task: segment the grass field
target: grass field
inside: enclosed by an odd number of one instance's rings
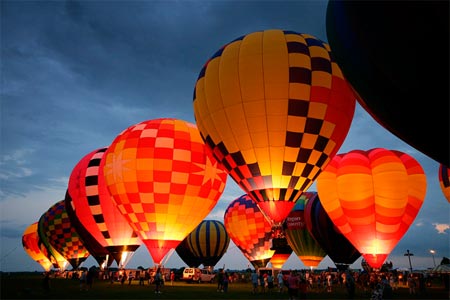
[[[1,277],[1,299],[187,299],[289,299],[287,292],[281,294],[274,290],[270,293],[260,294],[251,294],[251,283],[230,283],[228,293],[217,293],[217,285],[209,283],[201,284],[194,283],[190,284],[183,282],[175,282],[172,287],[168,282],[163,288],[161,294],[155,294],[153,285],[140,286],[137,281],[133,281],[131,285],[116,282],[112,284],[108,281],[95,280],[91,291],[80,291],[79,280],[56,278],[51,278],[51,288],[49,292],[45,292],[42,286],[42,273],[13,273],[9,274],[3,273]],[[450,299],[449,292],[444,289],[437,278],[432,286],[427,289],[427,294],[422,295],[418,294],[411,296],[406,287],[400,286],[399,290],[393,291],[392,299]],[[307,299],[348,299],[346,289],[335,286],[332,293],[316,290],[308,291]],[[371,292],[357,289],[354,299],[370,299]]]

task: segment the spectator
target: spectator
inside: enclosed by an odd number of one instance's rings
[[[175,273],[172,271],[171,270],[170,277],[171,285],[172,287],[175,280]]]
[[[282,293],[284,288],[284,284],[283,280],[284,280],[282,272],[281,271],[277,274],[277,278],[279,293]]]
[[[299,278],[296,271],[293,271],[289,277],[288,280],[288,288],[289,298],[290,300],[294,300],[298,297],[299,283],[300,285]]]
[[[155,293],[156,293],[160,294],[161,292],[160,287],[161,289],[162,281],[162,276],[160,267],[158,267],[156,273],[154,277],[155,287]]]
[[[228,288],[229,280],[229,275],[226,271],[224,274],[222,285],[222,292],[227,292]]]
[[[258,283],[258,276],[256,272],[256,270],[253,270],[252,274],[251,275],[252,288],[253,287],[252,293],[255,294],[257,293]]]

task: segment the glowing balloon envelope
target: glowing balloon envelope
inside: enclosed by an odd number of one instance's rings
[[[271,250],[275,251],[273,255],[270,260],[272,267],[278,269],[282,269],[282,268],[285,263],[289,258],[293,252],[293,250],[290,246],[286,238],[287,237],[280,237],[278,238],[273,238],[272,241],[272,245]]]
[[[68,194],[70,198],[66,197],[66,205],[68,212],[72,209],[76,217],[93,238],[110,254],[114,257],[119,267],[124,268],[135,252],[142,243],[137,235],[117,207],[114,201],[108,191],[106,186],[102,168],[102,163],[104,163],[105,152],[107,148],[99,148],[87,154],[76,164],[71,173],[68,186]],[[89,249],[88,242],[85,246]]]
[[[327,44],[311,35],[279,30],[266,30],[245,35],[224,46],[212,56],[200,72],[195,88],[193,105],[196,121],[202,137],[232,178],[259,206],[273,224],[279,226],[289,213],[302,192],[310,186],[323,168],[339,149],[347,134],[353,117],[356,99],[351,89],[334,60]]]
[[[29,256],[35,261],[40,264],[42,268],[46,271],[50,271],[52,266],[52,262],[46,257],[39,247],[38,241],[39,237],[37,232],[38,230],[38,222],[35,222],[26,228],[22,236],[22,244],[24,249]]]
[[[349,82],[359,94],[358,101],[367,112],[381,125],[407,143],[440,163],[450,166],[449,87],[449,5],[448,1],[363,1],[333,0],[328,2],[326,21],[327,38],[336,60]]]
[[[375,148],[367,151],[361,150],[354,150],[344,154],[337,154],[317,179],[317,187],[320,200],[329,217],[338,228],[362,255],[369,265],[374,268],[380,268],[387,257],[412,224],[422,205],[426,194],[426,177],[421,166],[414,158],[407,154],[399,151],[380,148]]]
[[[444,195],[448,202],[450,202],[450,176],[449,169],[445,166],[442,164],[440,164],[439,169],[439,173],[438,175],[440,186]]]
[[[327,254],[321,247],[308,230],[305,219],[305,204],[312,195],[310,192],[304,192],[284,222],[283,226],[287,241],[295,253],[303,263],[306,266],[311,267],[309,268],[317,267]]]
[[[243,195],[231,202],[225,211],[224,216],[224,224],[228,234],[235,245],[240,249],[243,254],[252,264],[256,268],[265,267],[274,254],[274,250],[270,250],[272,235],[271,225],[254,201],[247,195]]]
[[[213,209],[220,197],[226,184],[227,174],[212,156],[204,143],[196,126],[188,122],[175,119],[163,118],[143,122],[129,127],[117,136],[107,150],[104,168],[105,179],[108,189],[121,212],[146,246],[155,264],[160,264],[165,256],[171,249],[175,249],[178,245]]]
[[[80,264],[86,260],[89,255],[90,255],[72,224],[65,208],[65,201],[61,200],[50,207],[41,217],[39,221],[39,228],[42,229],[42,234],[46,236],[50,244],[71,264],[74,269],[77,269]]]

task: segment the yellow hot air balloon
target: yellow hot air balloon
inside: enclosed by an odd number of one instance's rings
[[[320,172],[337,152],[347,135],[353,117],[356,100],[352,90],[334,60],[328,44],[310,35],[280,30],[264,30],[243,36],[226,45],[213,55],[200,72],[195,88],[193,105],[196,122],[203,138],[216,157],[225,167],[231,177],[258,205],[274,226],[279,229],[300,196],[314,181]]]
[[[26,228],[23,234],[22,239],[22,244],[24,249],[31,258],[40,264],[45,271],[50,271],[51,267],[52,267],[52,263],[41,250],[39,246],[38,239],[39,239],[38,232],[38,222],[35,222]]]
[[[380,268],[387,257],[414,221],[424,201],[427,186],[425,173],[420,165],[413,157],[399,151],[377,148],[366,151],[362,150],[354,150],[344,154],[337,154],[317,179],[317,189],[323,207],[332,221],[340,231],[355,247],[359,251],[370,266],[374,268]]]

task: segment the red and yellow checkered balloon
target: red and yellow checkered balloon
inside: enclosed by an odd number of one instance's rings
[[[250,261],[255,268],[265,267],[272,257],[275,251],[271,250],[272,242],[272,234],[271,225],[254,201],[247,195],[243,195],[229,204],[224,214],[224,224],[230,238],[241,251],[246,258]]]
[[[52,267],[52,263],[41,250],[38,243],[39,236],[38,235],[38,222],[35,222],[26,228],[23,234],[22,239],[22,243],[23,247],[26,252],[32,259],[40,264],[45,271],[49,271]]]
[[[207,145],[212,149],[215,156],[225,167],[231,177],[259,206],[275,225],[280,225],[290,212],[302,192],[306,191],[341,146],[349,130],[355,109],[356,99],[352,90],[335,61],[327,44],[311,35],[279,30],[266,30],[251,33],[234,40],[215,53],[201,70],[195,87],[193,105],[197,125]]]
[[[117,136],[106,152],[105,164],[103,170],[108,189],[121,212],[146,246],[156,264],[160,264],[170,249],[174,249],[210,212],[216,204],[224,190],[227,178],[227,174],[208,151],[195,124],[176,119],[165,118],[141,122],[128,128]]]
[[[317,188],[321,203],[330,218],[343,235],[353,244],[372,268],[380,268],[387,257],[410,227],[422,206],[426,193],[427,183],[425,173],[421,166],[414,158],[407,154],[399,151],[380,148],[375,148],[367,151],[361,150],[354,150],[344,154],[337,154],[317,179]]]

